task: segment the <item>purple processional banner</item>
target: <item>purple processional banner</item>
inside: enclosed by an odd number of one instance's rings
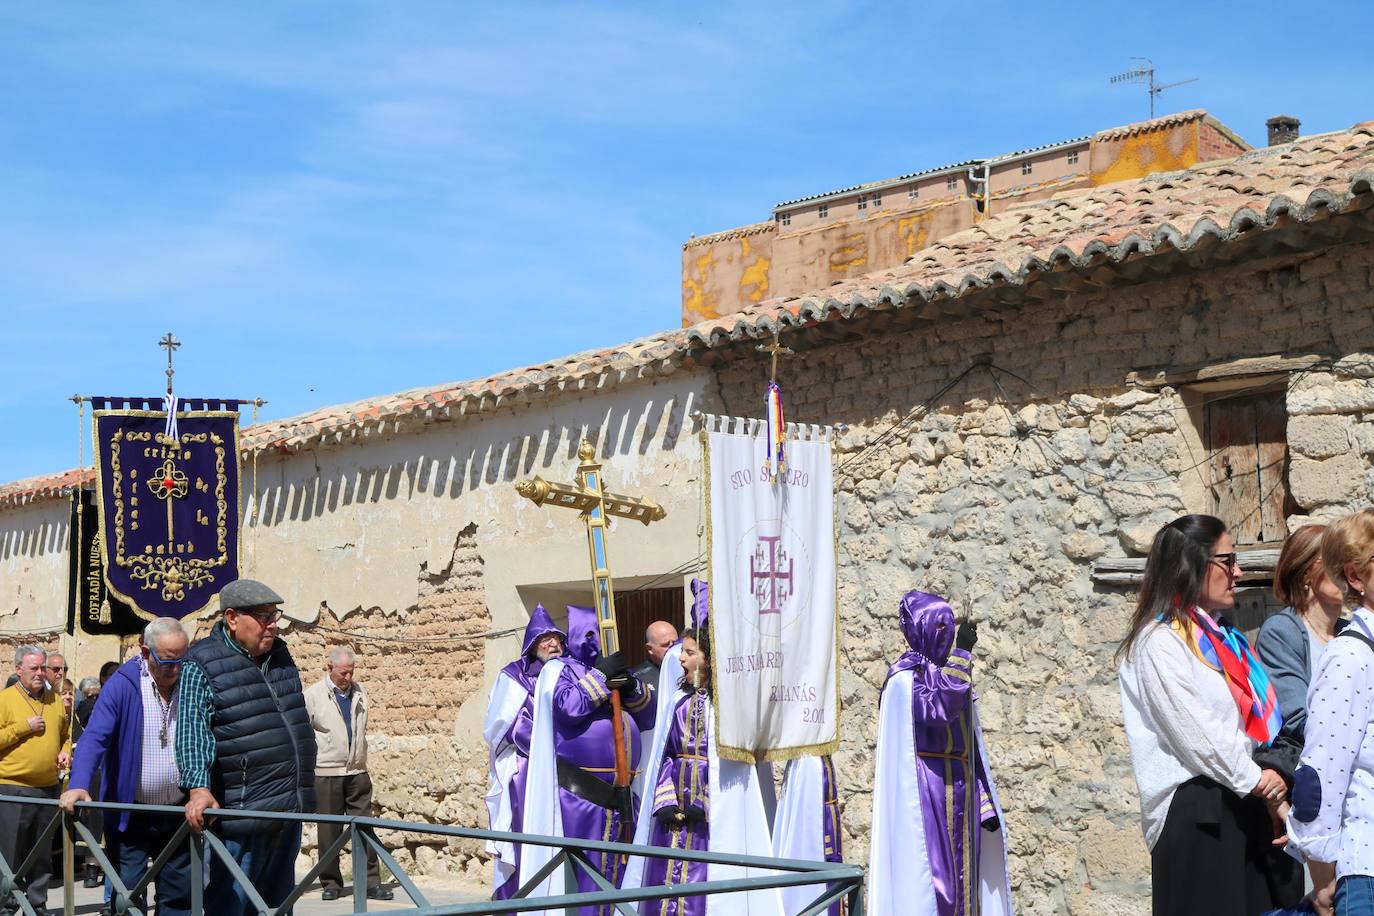
[[[105,580],[110,593],[127,603],[141,616],[182,618],[208,607],[224,585],[238,578],[239,508],[238,415],[236,402],[182,401],[171,426],[160,399],[94,399],[94,439]]]

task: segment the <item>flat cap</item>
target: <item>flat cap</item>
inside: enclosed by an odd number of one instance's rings
[[[249,579],[240,579],[226,585],[219,594],[220,610],[249,608],[282,603],[283,599],[274,591],[263,583]]]

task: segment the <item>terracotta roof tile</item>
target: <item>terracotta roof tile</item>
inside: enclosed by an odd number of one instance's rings
[[[1363,122],[1346,131],[1302,138],[1288,145],[1250,151],[1238,157],[1102,187],[1065,191],[996,215],[973,228],[943,238],[897,267],[857,278],[803,296],[765,301],[741,312],[614,346],[468,381],[407,391],[261,424],[244,431],[243,451],[294,450],[316,442],[324,445],[476,414],[564,391],[576,391],[671,372],[692,352],[771,335],[783,328],[954,299],[974,290],[1000,285],[1021,286],[1033,272],[1120,262],[1133,255],[1190,249],[1207,238],[1226,243],[1251,230],[1271,228],[1281,219],[1300,223],[1365,204],[1374,192],[1374,122]],[[0,485],[0,507],[61,496],[77,481],[77,471]]]

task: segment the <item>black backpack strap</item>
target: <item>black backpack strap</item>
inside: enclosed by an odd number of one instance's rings
[[[1352,626],[1347,626],[1341,632],[1337,634],[1337,638],[1344,637],[1348,637],[1356,639],[1364,643],[1374,652],[1374,641],[1356,628]]]

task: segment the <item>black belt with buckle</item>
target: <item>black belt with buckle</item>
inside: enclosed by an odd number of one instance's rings
[[[557,781],[560,787],[582,799],[600,807],[620,813],[624,824],[633,823],[633,805],[630,787],[617,787],[582,768],[558,759],[556,763]]]

